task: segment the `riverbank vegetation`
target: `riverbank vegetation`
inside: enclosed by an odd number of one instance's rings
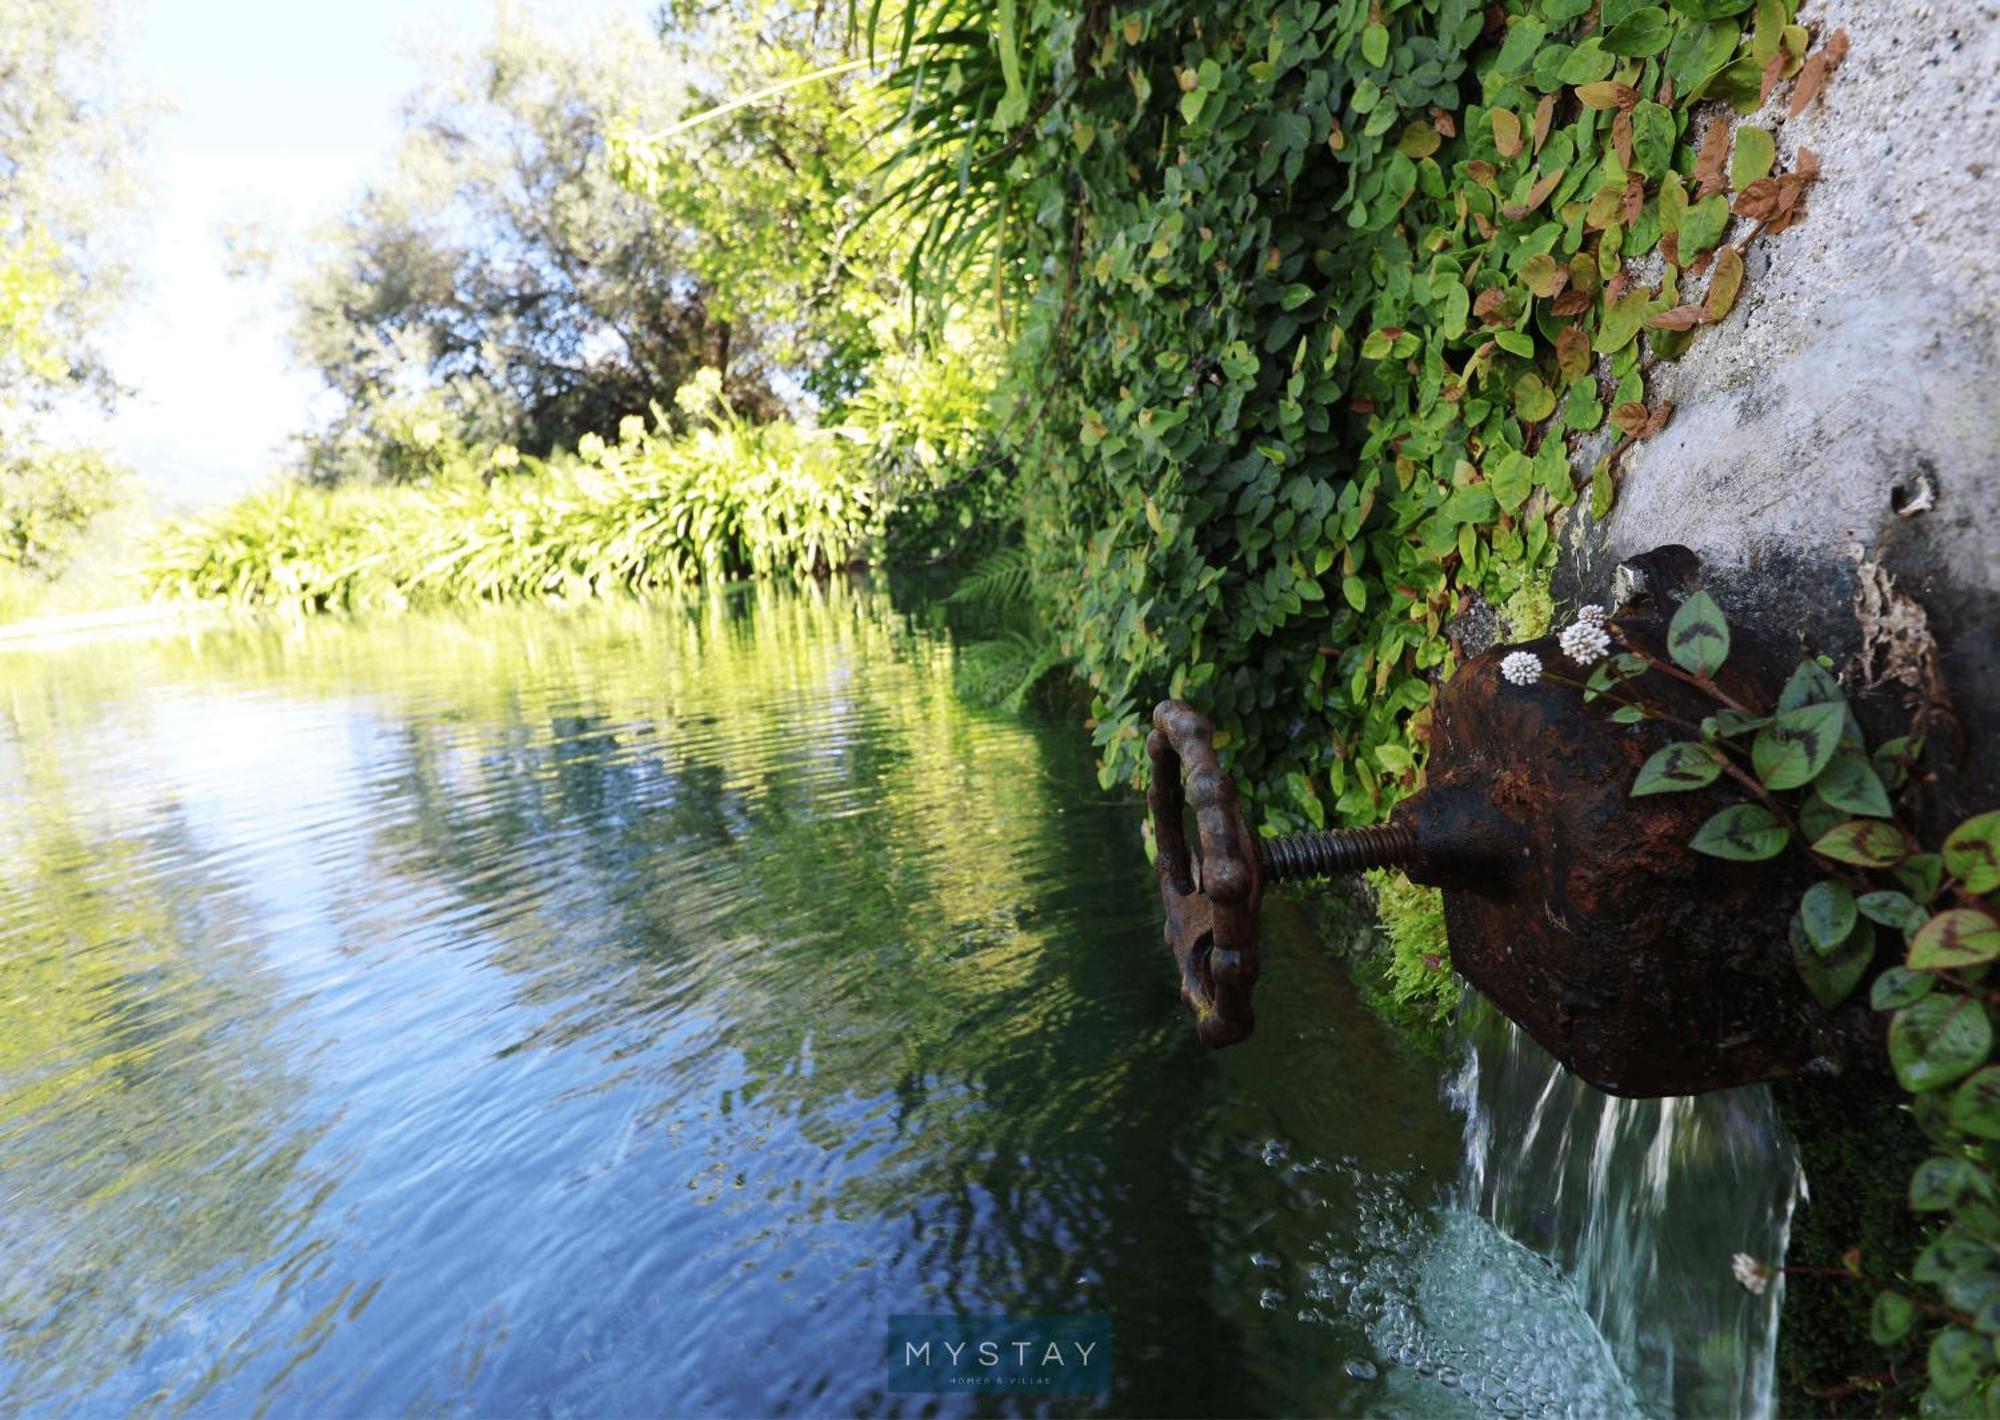
[[[976,557],[1007,549],[972,586],[1015,600],[1016,629],[971,659],[975,679],[1010,704],[1059,667],[1086,684],[1105,785],[1140,780],[1145,716],[1163,694],[1199,700],[1266,830],[1376,821],[1421,783],[1434,687],[1486,640],[1542,633],[1559,528],[1609,511],[1622,452],[1671,418],[1648,390],[1649,371],[1732,309],[1750,242],[1799,220],[1818,163],[1803,149],[1780,171],[1772,128],[1738,121],[1776,91],[1807,103],[1842,48],[1798,24],[1795,0],[1329,4],[1312,0],[979,10],[916,0],[843,18],[770,3],[667,8],[656,35],[558,36],[507,21],[413,101],[395,171],[360,197],[298,280],[298,349],[338,396],[335,417],[303,436],[293,484],[167,536],[151,575],[157,591],[313,609],[603,593],[694,579]],[[1396,994],[1415,1013],[1444,1011],[1453,993],[1434,900],[1395,900]]]

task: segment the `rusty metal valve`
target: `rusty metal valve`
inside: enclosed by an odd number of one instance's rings
[[[1504,652],[1523,648],[1560,665],[1555,637],[1496,649],[1469,660],[1441,690],[1434,713],[1427,785],[1380,827],[1259,838],[1246,822],[1234,786],[1217,760],[1210,723],[1183,701],[1162,701],[1152,716],[1149,801],[1166,934],[1201,1041],[1230,1046],[1253,1033],[1252,989],[1260,973],[1256,922],[1266,885],[1374,867],[1401,868],[1412,880],[1442,888],[1453,967],[1576,1074],[1611,1093],[1639,1096],[1687,1094],[1826,1068],[1841,1049],[1834,1019],[1810,996],[1790,958],[1789,907],[1817,872],[1802,851],[1757,864],[1700,857],[1687,846],[1698,826],[1742,792],[1725,781],[1697,792],[1632,799],[1629,786],[1647,757],[1679,734],[1654,721],[1616,722],[1610,701],[1586,702],[1574,686],[1507,684],[1498,667]],[[1793,658],[1788,647],[1744,631],[1720,681],[1742,704],[1773,703]],[[1664,634],[1678,595],[1622,607],[1613,619],[1618,635],[1664,659]],[[1713,706],[1683,682],[1651,670],[1634,680],[1643,701],[1691,723]],[[1183,784],[1198,827],[1199,860],[1191,858],[1184,827]]]
[[[1166,938],[1181,972],[1183,1000],[1193,1013],[1201,1042],[1218,1048],[1245,1039],[1255,1027],[1250,993],[1259,973],[1256,926],[1264,882],[1300,880],[1371,867],[1408,866],[1418,859],[1416,838],[1406,827],[1388,826],[1260,838],[1245,823],[1232,779],[1218,765],[1210,722],[1184,702],[1168,700],[1157,705],[1146,744],[1151,766],[1148,801],[1157,852],[1155,863],[1166,919]],[[1182,781],[1199,830],[1200,860],[1191,862],[1183,827]]]

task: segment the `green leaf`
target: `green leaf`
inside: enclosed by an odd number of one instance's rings
[[[1865,975],[1874,954],[1873,927],[1865,922],[1859,922],[1851,936],[1830,949],[1820,948],[1810,940],[1796,913],[1790,921],[1789,936],[1795,970],[1823,1008],[1831,1010],[1847,998]]]
[[[1771,858],[1784,851],[1790,832],[1761,805],[1737,804],[1724,809],[1705,822],[1689,843],[1694,851],[1721,858],[1742,861],[1758,861]]]
[[[1993,1353],[1985,1339],[1959,1328],[1947,1328],[1937,1334],[1930,1346],[1927,1365],[1931,1385],[1943,1399],[1950,1401],[1968,1392],[1991,1363]]]
[[[1950,1104],[1949,1119],[1952,1127],[1966,1134],[1983,1139],[2000,1139],[2000,1066],[1988,1066],[1980,1069],[1955,1090]]]
[[[1633,797],[1698,789],[1711,783],[1722,773],[1723,765],[1717,752],[1700,743],[1683,741],[1670,744],[1655,752],[1640,769],[1630,793]]]
[[[1665,12],[1654,6],[1634,12],[1618,22],[1603,39],[1603,47],[1607,52],[1623,57],[1647,57],[1663,51],[1673,37],[1673,27]]]
[[[1859,815],[1888,818],[1893,811],[1886,791],[1879,777],[1866,760],[1857,755],[1841,754],[1815,780],[1816,791],[1830,805]]]
[[[1922,1093],[1951,1085],[1985,1063],[1992,1045],[1992,1029],[1982,1003],[1954,993],[1929,995],[1896,1012],[1891,1021],[1888,1044],[1891,1061],[1899,1082],[1912,1093]]]
[[[1836,827],[1812,844],[1812,852],[1838,861],[1864,867],[1893,867],[1907,854],[1908,845],[1901,831],[1889,823],[1872,819],[1855,819]]]
[[[1991,1262],[1993,1258],[1993,1251],[1955,1227],[1948,1229],[1922,1250],[1912,1266],[1910,1274],[1912,1280],[1922,1283],[1941,1284],[1956,1272]]]
[[[1762,728],[1772,723],[1771,716],[1757,716],[1730,708],[1718,710],[1714,717],[1719,735],[1728,738],[1733,738]]]
[[[1369,64],[1379,67],[1386,64],[1389,50],[1389,33],[1385,26],[1372,22],[1363,29],[1361,45],[1363,56]]]
[[[1692,261],[1717,243],[1727,225],[1729,214],[1729,200],[1724,194],[1717,193],[1689,205],[1680,220],[1678,248],[1682,261]]]
[[[1982,964],[2000,958],[2000,923],[1986,913],[1973,909],[1954,909],[1937,914],[1921,927],[1911,941],[1906,965],[1911,969],[1924,971],[1953,970]]]
[[[1524,424],[1540,423],[1554,413],[1557,401],[1554,393],[1538,375],[1531,372],[1521,376],[1514,386],[1514,399],[1516,414]]]
[[[1929,916],[1911,897],[1900,891],[1883,890],[1863,894],[1857,900],[1858,911],[1871,920],[1885,926],[1902,929],[1914,915]]]
[[[1367,584],[1360,576],[1350,574],[1342,578],[1342,592],[1344,600],[1357,612],[1366,611],[1367,601]]]
[[[1915,1211],[1946,1211],[1955,1209],[1970,1198],[1991,1201],[1993,1195],[1992,1182],[1983,1172],[1967,1160],[1940,1156],[1927,1159],[1916,1169],[1909,1186],[1909,1206]]]
[[[1673,660],[1684,669],[1697,675],[1711,676],[1725,664],[1730,647],[1730,631],[1720,608],[1706,591],[1698,591],[1681,606],[1671,621],[1668,636],[1668,647]]]
[[[1918,903],[1927,903],[1935,899],[1943,881],[1943,867],[1941,858],[1938,854],[1921,853],[1908,856],[1895,869],[1896,878]]]
[[[1756,0],[1669,0],[1669,3],[1676,12],[1696,20],[1714,20],[1736,15],[1751,8]]]
[[[1856,924],[1857,910],[1854,895],[1846,884],[1826,878],[1807,889],[1801,900],[1800,915],[1806,932],[1812,943],[1823,951],[1829,951],[1846,940]]]
[[[1675,123],[1671,111],[1661,104],[1646,100],[1638,104],[1632,114],[1634,163],[1642,174],[1655,179],[1663,177],[1671,165],[1676,135]]]
[[[1959,881],[1966,890],[1975,894],[1984,894],[2000,887],[2000,810],[1974,816],[1961,823],[1946,840],[1942,856],[1944,870]]]
[[[1471,484],[1454,490],[1446,500],[1441,511],[1449,521],[1464,524],[1485,524],[1495,520],[1498,509],[1497,499],[1489,486],[1482,484]]]
[[[1615,709],[1609,717],[1612,722],[1622,724],[1634,724],[1643,722],[1647,717],[1644,707],[1635,705],[1625,705]]]
[[[1558,72],[1559,82],[1566,85],[1580,86],[1603,81],[1617,66],[1617,58],[1603,50],[1600,37],[1592,36],[1579,44],[1563,62]]]
[[[1781,712],[1811,705],[1839,702],[1845,704],[1845,695],[1839,683],[1827,669],[1813,660],[1809,659],[1801,662],[1788,679],[1780,694],[1776,709]]]
[[[1514,73],[1525,68],[1545,38],[1546,26],[1541,20],[1532,16],[1520,16],[1513,20],[1507,36],[1494,63],[1494,73],[1503,75]]]
[[[1927,973],[1910,971],[1900,967],[1892,967],[1880,974],[1871,988],[1870,1004],[1877,1011],[1893,1010],[1908,1005],[1929,993],[1937,983],[1937,978]]]
[[[1179,111],[1184,122],[1191,125],[1197,121],[1206,100],[1208,91],[1200,88],[1184,92],[1179,99]]]
[[[1915,1304],[1901,1293],[1886,1290],[1877,1296],[1871,1312],[1870,1337],[1878,1345],[1887,1346],[1899,1340],[1908,1332],[1916,1314]]]
[[[1780,713],[1772,726],[1760,731],[1752,747],[1753,764],[1762,783],[1776,790],[1794,789],[1810,782],[1827,766],[1838,749],[1847,714],[1844,702],[1810,705]]]
[[[1738,125],[1734,132],[1734,145],[1730,168],[1732,190],[1740,192],[1751,183],[1768,175],[1775,160],[1775,138],[1770,130],[1748,125]]]

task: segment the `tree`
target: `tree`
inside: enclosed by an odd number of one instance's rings
[[[130,288],[122,218],[136,196],[135,165],[146,108],[126,97],[116,70],[117,10],[105,0],[0,0],[0,569],[15,567],[49,578],[62,570],[88,522],[113,501],[121,475],[101,454],[89,450],[49,448],[39,434],[51,408],[79,397],[110,403],[117,389],[94,338]]]
[[[297,290],[296,349],[341,398],[340,415],[308,442],[308,471],[321,481],[396,474],[397,426],[442,419],[451,438],[510,442],[541,456],[661,402],[703,365],[722,370],[733,406],[760,418],[780,411],[762,325],[716,311],[714,290],[690,256],[700,239],[656,203],[618,183],[607,160],[606,130],[619,114],[671,119],[686,101],[685,66],[665,44],[631,25],[610,24],[581,42],[565,42],[503,12],[489,42],[452,62],[410,102],[394,173],[368,190],[329,235],[321,262]]]
[[[135,198],[134,158],[139,148],[146,109],[121,95],[116,73],[116,9],[104,0],[0,0],[0,421],[0,439],[23,436],[21,420],[66,392],[81,390],[108,397],[114,386],[92,338],[129,290],[130,276],[119,219]]]

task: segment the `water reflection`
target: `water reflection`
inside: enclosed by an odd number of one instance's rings
[[[1116,1413],[1405,1412],[1426,1383],[1382,1358],[1364,1320],[1310,1314],[1314,1241],[1359,1219],[1341,1193],[1268,1159],[1346,1158],[1422,1211],[1456,1172],[1458,1122],[1437,1095],[1437,1069],[1388,1039],[1300,924],[1275,909],[1260,1038],[1226,1057],[1199,1050],[1179,1014],[1131,802],[1097,792],[1084,736],[970,710],[953,695],[951,636],[878,584],[758,590],[696,603],[230,631],[0,660],[0,977],[10,1021],[0,1040],[0,1409],[225,1413],[918,1413],[975,1406],[883,1392],[884,1322],[894,1311],[1109,1312],[1117,1330]],[[1348,1375],[1358,1356],[1384,1363],[1376,1380]]]

